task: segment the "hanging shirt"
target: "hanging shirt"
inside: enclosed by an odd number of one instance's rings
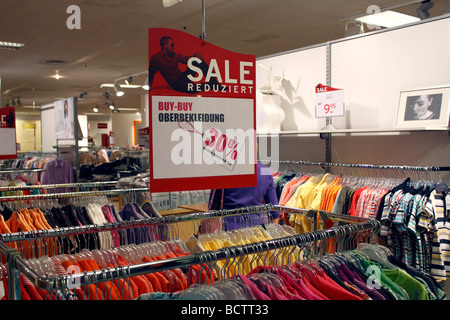
[[[427,205],[426,208],[432,209],[435,220],[435,229],[432,246],[431,274],[436,276],[441,280],[445,280],[450,271],[450,257],[448,253],[450,252],[450,194],[433,190],[430,195],[428,202],[432,206]]]
[[[408,274],[402,269],[398,268],[399,269],[384,269],[383,271],[392,281],[396,283],[408,292],[409,299],[414,300],[429,300],[427,292],[424,286],[417,280]]]
[[[57,158],[45,163],[44,170],[41,177],[41,184],[58,184],[75,183],[75,178],[74,171],[72,165],[68,160]],[[48,189],[47,192],[52,193],[71,192],[71,188],[56,188],[54,189]]]

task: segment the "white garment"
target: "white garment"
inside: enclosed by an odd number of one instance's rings
[[[105,219],[101,206],[98,204],[88,204],[87,209],[88,214],[94,223],[98,225],[105,224],[107,223],[106,217]],[[114,247],[111,233],[108,231],[106,232],[100,232],[98,233],[100,245],[100,249],[109,249],[113,247]]]

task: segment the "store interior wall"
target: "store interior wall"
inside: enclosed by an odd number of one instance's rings
[[[331,119],[333,126],[338,129],[373,129],[374,133],[357,134],[353,133],[333,134],[331,140],[331,162],[348,163],[429,166],[448,166],[450,157],[450,136],[448,131],[415,131],[407,132],[377,133],[377,129],[391,129],[395,127],[400,90],[428,88],[435,86],[450,85],[448,57],[450,56],[450,44],[447,40],[450,27],[450,17],[437,20],[420,23],[407,27],[354,37],[331,44],[331,86],[345,90],[345,116]],[[282,77],[285,82],[299,83],[299,95],[298,100],[302,100],[307,111],[302,113],[300,117],[295,119],[296,129],[299,133],[280,137],[280,160],[306,160],[325,161],[325,144],[317,132],[325,126],[325,119],[315,119],[315,94],[314,87],[319,83],[326,84],[326,59],[323,53],[326,48],[324,45],[258,59],[257,64],[271,67],[273,76]],[[258,89],[270,84],[269,78],[258,69],[257,76]],[[450,173],[442,173],[438,176],[450,184]],[[257,110],[261,108],[261,101],[257,99]],[[300,131],[312,132],[308,136]],[[257,121],[259,128],[261,128],[261,121]],[[280,131],[289,131],[286,127]],[[310,137],[316,132],[316,138]]]
[[[114,135],[115,145],[113,146],[122,148],[127,147],[134,145],[134,140],[135,132],[134,121],[141,121],[141,115],[136,113],[113,113],[111,116],[111,124],[113,129]]]
[[[314,89],[318,83],[326,84],[326,48],[324,44],[319,46],[281,54],[259,59],[257,60],[256,77],[256,103],[257,131],[261,133],[261,130],[272,131],[278,130],[283,131],[316,130],[322,126],[325,126],[325,119],[315,119],[314,106],[315,102]],[[276,108],[272,105],[265,104],[263,98],[268,95],[277,96],[280,108]],[[269,118],[277,111],[282,113],[277,129],[273,123],[269,126],[264,125],[269,121],[273,121]]]
[[[102,145],[102,134],[108,134],[111,129],[112,131],[112,127],[111,118],[112,117],[104,115],[94,116],[89,115],[88,118],[88,135],[93,141],[94,146],[97,147],[101,147]],[[103,128],[102,125],[105,126],[106,124],[106,128]],[[99,125],[100,123],[100,127],[99,129]]]
[[[450,18],[444,18],[434,21],[421,23],[407,27],[362,36],[347,40],[343,39],[331,45],[331,85],[336,88],[341,88],[345,90],[345,107],[349,115],[333,119],[333,126],[341,129],[394,128],[399,100],[399,92],[403,90],[413,90],[446,85],[450,86],[450,66],[448,59],[450,52],[450,41],[448,41],[448,30],[450,30]]]
[[[53,104],[48,104],[40,107],[41,129],[41,152],[55,152],[54,146],[56,145],[55,126],[55,112]]]
[[[16,138],[18,146],[18,152],[23,153],[31,151],[41,151],[41,125],[40,116],[31,114],[30,115],[22,114],[16,114]]]

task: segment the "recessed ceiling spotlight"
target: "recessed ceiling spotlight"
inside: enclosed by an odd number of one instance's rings
[[[56,70],[54,75],[52,77],[56,78],[55,79],[59,80],[62,76],[60,75],[58,70]]]

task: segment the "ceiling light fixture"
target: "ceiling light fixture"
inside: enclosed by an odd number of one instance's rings
[[[419,16],[420,20],[423,20],[429,17],[430,15],[428,11],[429,10],[434,6],[434,3],[429,0],[425,0],[427,1],[420,2],[422,3],[420,7],[417,10],[418,18]]]
[[[0,41],[0,49],[18,50],[24,46],[26,44],[11,42]]]
[[[61,77],[61,75],[60,75],[58,70],[56,70],[54,75],[51,77],[53,77],[57,80],[59,80]]]
[[[381,8],[377,6],[373,5],[369,6],[366,13],[340,19],[341,22],[352,21],[359,21],[364,23],[369,26],[380,27],[384,27],[388,28],[402,25],[415,22],[420,21],[420,19],[414,16],[403,14],[393,10],[425,2],[420,0],[414,0],[387,7]],[[380,29],[378,28],[368,28],[371,29]]]
[[[124,88],[131,89],[139,88],[142,86],[134,84],[136,85],[130,84],[131,85],[122,84],[118,84],[119,89],[120,88]],[[100,88],[114,88],[114,84],[112,83],[104,83],[100,85]]]
[[[130,85],[133,80],[133,78],[134,77],[130,76],[126,79],[125,78],[125,83],[128,85]]]
[[[88,95],[88,92],[86,91],[82,91],[84,92],[80,93],[79,97],[81,98],[79,99],[83,99],[85,95]]]
[[[182,0],[163,0],[163,6],[166,7],[170,7],[182,2]]]
[[[98,108],[96,107],[94,107],[93,110],[96,114],[98,112]]]
[[[123,92],[117,82],[115,82],[113,88],[114,86],[115,93],[116,91],[116,96],[118,96],[119,97],[124,95],[124,90]]]
[[[362,22],[369,25],[373,25],[387,28],[394,27],[410,23],[419,21],[419,18],[397,12],[389,10],[387,11],[383,11],[356,18],[355,20]]]

